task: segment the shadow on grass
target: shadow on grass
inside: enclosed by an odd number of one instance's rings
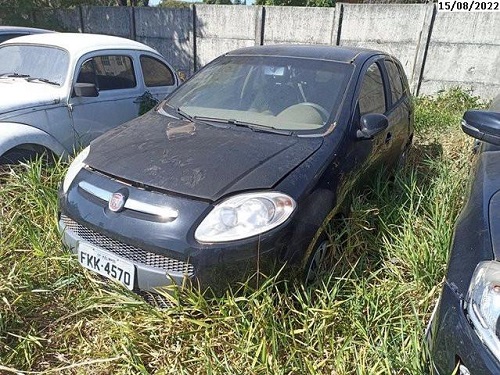
[[[413,201],[418,199],[417,194],[423,195],[432,190],[432,186],[440,171],[436,164],[443,156],[443,146],[435,141],[428,144],[416,143],[412,148],[405,166],[400,170],[389,172],[383,169],[376,173],[371,183],[356,190],[352,194],[352,201],[349,215],[345,218],[332,220],[329,225],[328,232],[331,244],[328,261],[323,269],[321,281],[329,280],[333,277],[343,277],[347,274],[358,276],[379,270],[384,266],[385,255],[383,238],[387,236],[389,229],[401,223],[407,207],[411,206]],[[380,225],[383,221],[387,225]],[[392,178],[387,177],[392,174]]]

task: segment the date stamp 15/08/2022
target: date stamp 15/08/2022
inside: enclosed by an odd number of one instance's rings
[[[438,0],[437,9],[438,11],[451,12],[489,12],[500,11],[500,0]]]

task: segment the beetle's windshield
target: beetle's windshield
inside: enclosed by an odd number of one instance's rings
[[[8,77],[31,78],[30,82],[50,82],[54,84],[61,85],[64,83],[68,69],[69,57],[66,51],[54,47],[31,45],[6,45],[0,47],[0,77]]]
[[[337,112],[352,71],[351,64],[320,60],[298,58],[267,56],[226,56],[218,59],[199,72],[169,97],[164,105],[164,109],[179,109],[193,118],[216,119],[230,123],[237,121],[291,131],[309,131],[321,128],[327,124]]]

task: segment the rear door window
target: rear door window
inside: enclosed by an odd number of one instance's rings
[[[140,57],[141,67],[146,87],[171,86],[175,84],[175,81],[173,73],[168,66],[159,60],[155,58],[148,56],[143,55]]]
[[[398,67],[394,62],[389,60],[385,60],[385,66],[388,74],[390,85],[391,97],[393,105],[399,101],[403,95],[404,90],[403,88],[403,84],[400,71]]]

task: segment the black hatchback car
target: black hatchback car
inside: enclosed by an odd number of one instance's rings
[[[434,374],[448,374],[455,373],[460,375],[479,374],[500,374],[500,96],[491,104],[490,111],[469,110],[464,114],[462,125],[463,131],[482,142],[476,148],[478,153],[473,172],[471,188],[468,199],[456,223],[450,254],[448,268],[439,303],[438,303],[428,328],[427,337]]]
[[[267,275],[285,263],[302,269],[307,280],[313,279],[329,246],[323,230],[326,224],[341,211],[342,203],[355,185],[380,166],[392,167],[404,158],[413,138],[413,110],[406,77],[400,64],[395,58],[378,51],[322,46],[263,46],[236,50],[218,58],[197,73],[149,113],[100,137],[75,158],[69,169],[60,194],[60,224],[64,242],[72,248],[82,266],[121,283],[133,291],[150,291],[168,284],[194,280],[202,289],[223,287],[259,272]]]

